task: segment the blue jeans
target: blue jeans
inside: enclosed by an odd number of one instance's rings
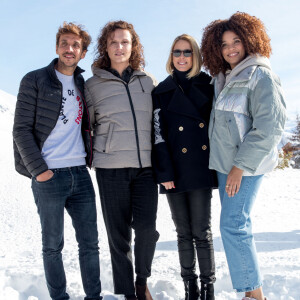
[[[90,176],[85,166],[56,169],[52,170],[54,174],[52,178],[44,182],[38,182],[34,177],[32,180],[32,189],[40,218],[42,230],[43,260],[46,280],[50,296],[55,300],[69,299],[69,295],[66,292],[66,279],[63,265],[61,252],[64,245],[64,208],[66,208],[72,219],[72,223],[76,233],[76,238],[79,248],[79,257],[82,281],[84,290],[86,294],[85,300],[97,300],[101,299],[100,294],[101,290],[98,239],[97,222],[95,198],[95,194]]]
[[[220,230],[228,264],[233,287],[238,292],[252,291],[262,286],[262,281],[258,266],[256,250],[255,244],[252,232],[252,227],[250,214],[260,185],[262,181],[263,175],[255,176],[243,176],[239,192],[233,197],[229,198],[225,190],[227,175],[217,172],[222,210],[221,208]]]

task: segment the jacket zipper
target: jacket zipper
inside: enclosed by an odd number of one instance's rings
[[[208,135],[209,135],[209,139],[211,139],[212,138],[215,125],[215,108],[217,100],[218,99],[221,93],[221,91],[218,96],[218,97],[214,96],[215,99],[213,99],[212,107],[213,115],[212,125],[209,126],[212,126],[211,130],[209,130]],[[214,95],[218,94],[216,92],[216,84],[214,84]],[[210,134],[211,131],[211,136]]]
[[[60,105],[57,115],[56,119],[57,121],[60,115],[62,104],[62,103],[63,87],[61,82],[57,79],[58,82],[57,83],[59,84],[60,88]],[[41,151],[43,147],[46,140],[50,135],[51,131],[55,128],[56,124],[56,122],[53,128],[52,127],[50,132],[49,134],[45,140],[41,145]]]
[[[57,119],[58,121],[58,117],[59,118],[62,107],[62,101],[63,91],[63,87],[62,83],[58,80],[60,87],[60,99],[61,101],[60,106],[57,116],[56,120]],[[52,131],[54,129],[53,127]]]
[[[135,134],[137,147],[137,151],[139,164],[140,168],[142,168],[142,166],[140,154],[139,138],[138,135],[137,124],[136,117],[132,100],[128,85],[128,84],[122,81],[126,89],[130,104],[133,117],[135,130]]]
[[[78,90],[81,96],[86,110],[88,121],[88,127],[89,131],[88,129],[90,140],[90,154],[89,167],[91,167],[92,166],[93,152],[92,138],[91,131],[92,133],[91,129],[90,118],[89,113],[85,99],[81,92],[79,88],[77,87]],[[83,123],[83,119],[82,122],[81,127]]]

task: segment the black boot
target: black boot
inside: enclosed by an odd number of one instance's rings
[[[209,284],[203,283],[201,280],[201,291],[200,300],[215,300],[214,293],[214,286],[213,284]]]
[[[153,300],[153,299],[147,286],[147,284],[143,285],[143,286],[136,284],[135,287],[136,288],[136,292],[137,300]]]
[[[185,300],[198,300],[199,298],[199,289],[197,281],[197,279],[191,279],[193,280],[184,281],[185,291]]]

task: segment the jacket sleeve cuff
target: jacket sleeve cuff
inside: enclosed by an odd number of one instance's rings
[[[159,184],[166,182],[173,181],[175,180],[175,179],[173,175],[174,174],[168,173],[164,174],[160,174],[160,175],[156,177],[158,185]]]
[[[44,163],[44,164],[40,166],[41,167],[35,169],[31,172],[30,172],[32,176],[32,177],[36,177],[41,174],[47,171],[48,169],[49,171],[49,169],[46,163]]]
[[[251,173],[249,174],[254,174],[256,170],[257,169],[252,169],[246,166],[245,166],[242,164],[235,161],[234,160],[233,165],[238,168],[243,170],[244,171]]]

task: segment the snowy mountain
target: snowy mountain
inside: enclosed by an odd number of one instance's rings
[[[0,113],[5,113],[5,112],[9,114],[13,114],[14,113],[14,109],[16,101],[16,97],[5,92],[1,90],[0,91]]]
[[[0,90],[0,136],[1,140],[0,155],[0,164],[1,168],[0,177],[0,280],[0,300],[50,300],[44,278],[41,251],[41,239],[39,219],[31,191],[29,179],[17,174],[14,169],[12,142],[12,129],[15,97]],[[300,223],[299,219],[300,205],[300,171],[292,169],[274,171],[265,177],[253,211],[253,226],[262,274],[264,275],[264,291],[269,300],[300,300]],[[157,228],[161,235],[157,245],[151,276],[148,281],[150,291],[156,300],[176,299],[184,299],[183,284],[181,280],[177,251],[176,234],[165,196],[160,196],[158,209]],[[216,300],[242,299],[242,294],[236,294],[232,289],[229,275],[219,230],[219,223],[220,205],[217,191],[213,192],[212,216],[217,276],[216,288]],[[83,293],[77,256],[78,252],[73,229],[69,217],[66,212],[65,225],[65,247],[63,251],[64,262],[68,283],[68,292],[73,300],[82,299]],[[97,198],[99,239],[101,267],[101,277],[104,300],[123,299],[113,295],[113,289],[110,259],[106,234],[101,211],[99,197]],[[91,172],[96,192],[97,186],[93,170]]]

